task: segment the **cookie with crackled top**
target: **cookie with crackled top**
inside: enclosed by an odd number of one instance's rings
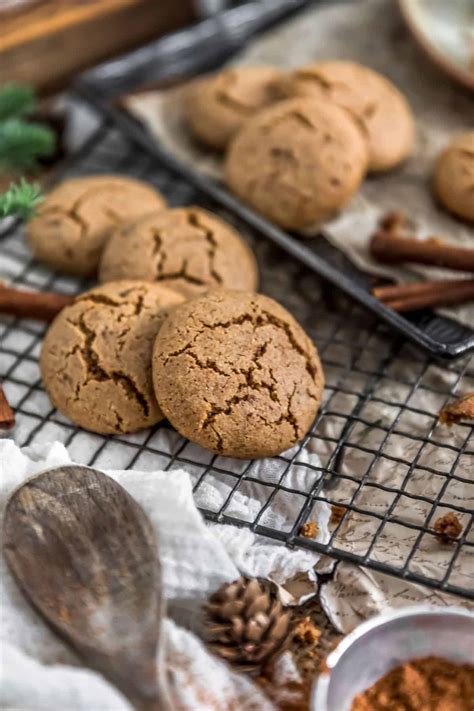
[[[235,133],[247,119],[261,109],[284,97],[280,88],[280,83],[284,75],[282,71],[270,66],[251,66],[247,67],[233,67],[195,81],[187,93],[185,103],[185,116],[189,126],[195,137],[212,148],[223,150]]]
[[[223,287],[246,290],[255,290],[258,280],[258,271],[255,258],[249,246],[231,226],[217,216],[198,207],[185,207],[166,210],[151,214],[113,235],[103,253],[98,278],[103,282],[126,278],[156,281],[163,285],[171,287],[189,298],[212,288]]]
[[[257,114],[242,127],[230,144],[225,165],[226,182],[237,195],[269,219],[284,228],[297,230],[306,228],[331,216],[345,205],[356,191],[365,175],[368,161],[367,145],[362,132],[344,109],[324,100],[297,98],[284,101]]]
[[[389,79],[368,67],[351,61],[334,60],[316,62],[299,68],[282,80],[281,88],[290,97],[310,97],[335,103],[353,116],[363,131],[368,144],[369,154],[369,170],[374,172],[390,170],[407,158],[413,148],[415,137],[415,126],[412,112],[405,97]]]
[[[72,305],[65,307],[51,324],[42,346],[40,365],[44,386],[54,406],[64,415],[84,429],[103,434],[116,434],[133,432],[154,424],[164,418],[154,395],[151,372],[151,360],[153,344],[162,323],[172,308],[183,302],[183,296],[162,285],[136,281],[124,281],[106,284],[81,294]]]
[[[259,294],[219,289],[191,300],[176,308],[165,320],[154,345],[152,370],[155,392],[160,408],[178,432],[192,441],[220,455],[242,458],[254,458],[277,455],[296,444],[308,431],[320,405],[324,383],[322,367],[315,346],[292,316],[274,300]]]
[[[150,185],[135,179],[114,175],[100,175],[68,179],[49,192],[31,220],[26,224],[26,236],[35,257],[60,271],[85,276],[95,274],[103,248],[114,230],[152,211],[163,209],[166,205],[164,198]]]

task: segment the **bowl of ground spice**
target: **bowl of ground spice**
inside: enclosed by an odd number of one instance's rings
[[[440,609],[427,606],[415,606],[380,615],[362,624],[342,640],[326,661],[326,669],[320,676],[314,690],[312,711],[474,711],[474,613],[455,607]]]

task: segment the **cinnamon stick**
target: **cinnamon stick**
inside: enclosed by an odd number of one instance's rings
[[[461,248],[445,242],[435,236],[424,240],[419,240],[409,237],[397,235],[395,229],[381,229],[374,234],[370,243],[370,254],[380,262],[394,264],[394,263],[409,262],[448,268],[454,270],[474,273],[474,248]]]
[[[10,406],[3,390],[2,386],[0,384],[0,429],[4,430],[6,429],[10,429],[14,426],[15,422],[15,416],[13,411]]]
[[[44,321],[50,321],[61,311],[63,307],[70,304],[74,301],[75,297],[72,295],[49,292],[35,292],[11,288],[0,284],[0,313],[7,314],[22,318],[29,318]]]
[[[419,283],[403,284],[376,288],[372,290],[372,294],[390,308],[399,312],[405,312],[424,308],[457,304],[474,300],[474,279],[461,280],[427,281]]]

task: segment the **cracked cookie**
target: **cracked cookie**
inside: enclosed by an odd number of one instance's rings
[[[225,148],[230,139],[245,121],[259,110],[284,97],[278,87],[284,74],[276,68],[265,66],[252,66],[227,69],[196,81],[190,88],[185,103],[185,114],[190,128],[196,137],[210,147],[221,150]]]
[[[458,136],[441,152],[436,161],[433,179],[433,188],[437,198],[448,210],[462,218],[474,222],[474,130]]]
[[[155,281],[175,289],[188,298],[219,286],[252,291],[257,287],[258,271],[254,253],[232,227],[214,215],[198,207],[186,207],[166,210],[147,216],[113,235],[104,251],[99,270],[99,280],[104,282],[125,278],[140,279]]]
[[[268,297],[258,294],[218,289],[196,298],[176,308],[164,323],[154,344],[152,369],[155,392],[162,411],[179,433],[196,443],[218,454],[240,458],[255,458],[275,455],[288,449],[304,437],[312,423],[320,404],[324,384],[322,368],[316,349],[301,327],[283,307]]]
[[[413,115],[406,99],[388,79],[369,68],[351,61],[322,61],[299,68],[282,81],[282,88],[288,96],[312,97],[333,102],[349,112],[357,121],[363,130],[368,142],[370,171],[383,171],[391,169],[406,158],[413,147],[415,135]]]
[[[165,317],[174,306],[183,302],[183,297],[162,285],[136,281],[121,281],[95,288],[78,296],[73,304],[64,308],[50,326],[42,347],[40,363],[44,386],[54,406],[67,417],[84,429],[104,434],[128,433],[153,425],[163,417],[153,392],[151,362],[153,342]]]
[[[85,276],[93,274],[97,269],[101,253],[113,230],[150,212],[164,208],[166,204],[164,199],[153,187],[135,179],[112,175],[101,175],[70,179],[65,181],[48,193],[43,203],[39,207],[34,217],[26,225],[26,235],[34,255],[38,259],[61,271]]]
[[[342,207],[357,190],[365,174],[367,166],[367,146],[361,131],[343,109],[326,101],[296,98],[284,101],[259,113],[246,123],[231,142],[227,156],[225,170],[227,184],[241,198],[269,219],[284,228],[299,230],[326,219]]]

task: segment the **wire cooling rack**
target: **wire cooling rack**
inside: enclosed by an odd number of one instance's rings
[[[166,195],[171,205],[198,204],[218,211],[248,238],[256,252],[262,275],[262,291],[280,300],[297,317],[318,345],[326,376],[325,399],[311,431],[298,447],[272,460],[272,477],[268,477],[258,461],[234,461],[208,453],[180,437],[167,423],[130,436],[103,437],[82,431],[53,409],[41,384],[38,361],[45,325],[7,317],[0,321],[0,356],[5,392],[18,417],[13,435],[20,447],[52,440],[63,442],[75,462],[105,468],[131,468],[146,470],[185,468],[191,475],[197,505],[208,520],[245,526],[257,533],[293,546],[301,546],[396,576],[474,599],[473,464],[472,429],[466,421],[451,429],[438,425],[437,412],[454,394],[474,389],[474,367],[470,358],[441,366],[416,350],[330,287],[323,285],[314,274],[273,245],[244,227],[235,216],[226,214],[178,174],[157,165],[157,161],[106,121],[68,168],[67,176],[117,171],[150,181]],[[27,288],[75,293],[89,285],[53,272],[31,259],[19,227],[0,238],[0,277]],[[301,525],[313,518],[318,506],[334,512],[326,537],[313,540],[300,535]],[[453,511],[462,523],[462,535],[450,543],[442,543],[432,530],[438,516]],[[235,515],[235,500],[258,488],[260,507]],[[203,493],[211,480],[226,484],[226,495],[212,506]],[[293,515],[284,526],[275,524],[274,510],[283,504]]]

